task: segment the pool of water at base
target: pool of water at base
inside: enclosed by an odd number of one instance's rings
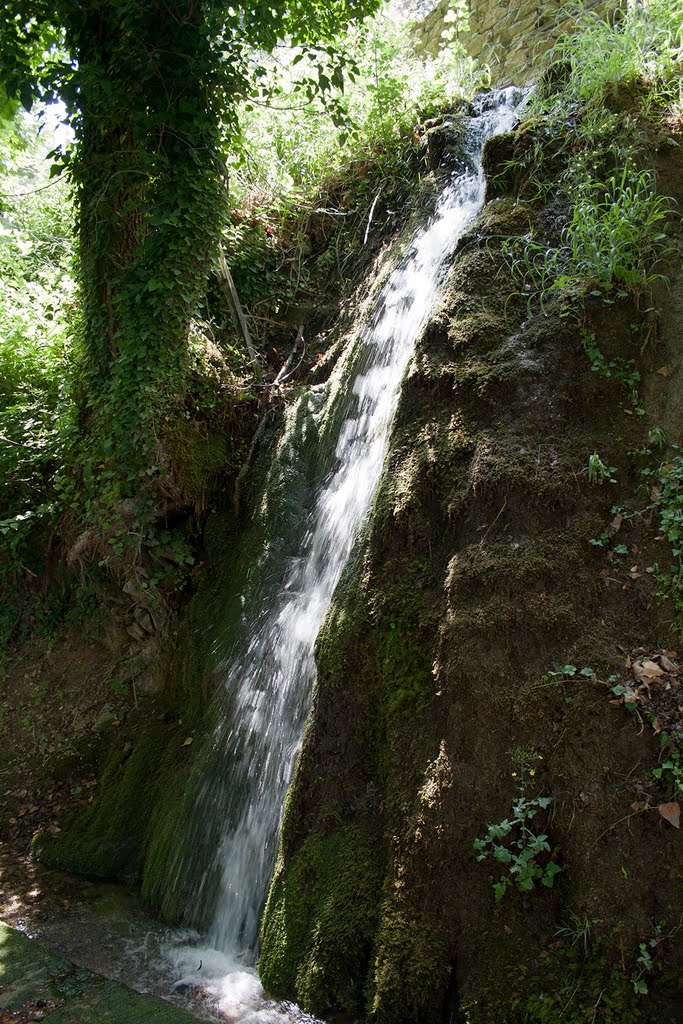
[[[147,912],[135,890],[119,885],[92,882],[39,867],[27,857],[1,853],[0,858],[0,919],[35,939],[53,953],[144,994],[154,995],[183,1007],[203,1020],[249,1024],[314,1024],[316,1019],[304,1013],[294,1004],[272,1000],[264,993],[248,951],[233,958],[205,945],[206,939],[193,931],[166,927]]]

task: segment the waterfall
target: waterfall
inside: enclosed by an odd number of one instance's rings
[[[214,904],[208,938],[212,947],[234,956],[257,946],[260,916],[274,865],[281,814],[315,680],[314,644],[328,605],[370,508],[381,473],[399,390],[417,338],[438,301],[450,254],[483,205],[485,183],[480,161],[484,140],[513,126],[519,93],[510,88],[478,98],[468,132],[463,169],[451,175],[430,217],[373,300],[374,309],[347,357],[346,381],[333,396],[323,390],[313,396],[312,417],[318,424],[333,422],[339,432],[327,458],[319,458],[320,482],[309,510],[301,509],[298,549],[248,602],[249,631],[244,644],[227,659],[222,674],[228,712],[214,732],[211,755],[219,765],[199,791],[197,818],[212,834],[215,847],[212,859],[197,884],[196,901]],[[278,543],[276,522],[271,546]],[[289,422],[301,421],[296,409]],[[311,403],[310,393],[300,401]]]

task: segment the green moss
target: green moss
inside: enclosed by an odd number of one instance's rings
[[[500,314],[493,314],[479,310],[475,310],[454,318],[449,322],[448,335],[452,348],[456,350],[456,354],[460,355],[463,348],[472,346],[489,350],[493,341],[503,338],[507,335],[505,318]]]
[[[439,935],[441,925],[427,914],[416,917],[413,913],[392,909],[393,899],[389,899],[379,932],[375,965],[370,987],[369,1010],[377,1021],[419,1020],[427,1022],[440,1020],[444,993],[450,971],[449,958]]]
[[[350,1013],[359,1012],[363,1005],[365,980],[376,928],[383,862],[373,821],[346,825],[329,836],[316,831],[310,833],[285,868],[280,860],[265,910],[262,931],[262,948],[259,971],[266,990],[277,996],[294,995],[306,1011],[319,1012],[334,1007]]]
[[[142,894],[148,904],[157,908],[164,920],[175,923],[186,920],[193,907],[193,882],[198,883],[201,879],[202,862],[199,848],[194,859],[195,870],[193,875],[182,875],[173,869],[178,857],[182,852],[180,845],[186,830],[187,822],[191,820],[196,796],[193,787],[188,785],[186,776],[178,774],[177,781],[160,794],[160,798],[153,810],[148,832],[149,836],[142,879]],[[201,924],[194,920],[195,925]]]
[[[134,878],[139,870],[148,815],[157,793],[161,775],[160,768],[161,755],[168,741],[168,727],[161,724],[145,733],[128,757],[122,750],[115,750],[108,761],[101,780],[101,791],[96,803],[59,835],[41,833],[34,840],[33,851],[38,860],[49,866],[96,878]]]
[[[636,1024],[642,1017],[631,981],[620,964],[609,958],[601,948],[590,951],[588,957],[579,956],[574,946],[543,959],[540,977],[531,977],[527,974],[520,985],[521,999],[518,1010],[518,1024],[582,1024],[586,1021],[594,1021],[598,1024]]]
[[[202,717],[206,711],[209,702],[214,662],[207,625],[205,621],[207,598],[206,588],[193,598],[179,627],[177,647],[169,659],[164,676],[163,701],[174,717],[189,725]]]
[[[432,677],[432,667],[433,659],[425,650],[422,644],[416,641],[414,633],[407,628],[404,622],[392,622],[384,638],[381,665],[382,677],[386,694],[386,713],[392,715],[403,711],[428,695]]]
[[[225,468],[229,454],[228,441],[225,435],[208,433],[205,428],[194,422],[177,419],[167,431],[166,440],[176,482],[181,491],[184,502],[193,506],[200,511],[204,510],[210,495],[213,491],[218,477]]]

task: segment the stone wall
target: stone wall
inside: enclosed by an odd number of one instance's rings
[[[568,4],[559,0],[550,0],[540,3],[535,0],[470,0],[470,31],[461,35],[461,40],[470,54],[490,66],[493,85],[501,86],[513,83],[521,85],[534,81],[543,65],[543,57],[552,46],[560,33],[572,29],[576,19],[568,14]],[[444,16],[449,7],[449,0],[441,0],[415,30],[417,46],[421,52],[436,54],[442,41],[441,33],[445,27]],[[584,6],[587,10],[604,11],[620,6],[614,0],[587,0]]]

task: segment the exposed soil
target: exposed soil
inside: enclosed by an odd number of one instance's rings
[[[47,631],[36,625],[36,635],[11,651],[2,666],[0,681],[0,727],[3,741],[0,756],[0,841],[19,856],[28,852],[34,835],[43,830],[57,836],[64,822],[93,803],[97,792],[98,774],[113,745],[125,749],[132,735],[157,713],[153,698],[137,690],[134,675],[129,674],[129,645],[116,630],[106,635],[100,621],[86,616],[74,625],[60,623]]]

